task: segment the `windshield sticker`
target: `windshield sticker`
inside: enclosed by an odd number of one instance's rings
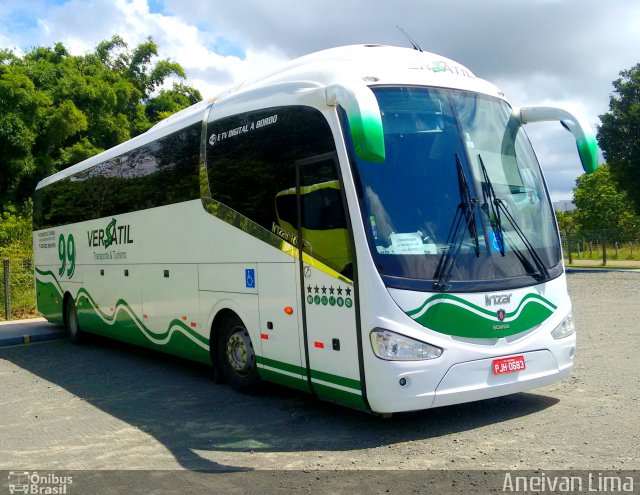
[[[370,223],[372,230],[372,234],[375,240],[376,239],[377,241],[378,237],[378,234],[376,225],[375,216],[371,215],[370,218]]]
[[[491,251],[494,252],[500,253],[502,251],[501,248],[501,243],[503,244],[504,252],[508,251],[507,250],[506,246],[502,241],[502,236],[497,234],[495,234],[497,233],[493,230],[489,232]]]
[[[390,236],[391,246],[387,247],[377,246],[377,250],[381,254],[410,255],[415,254],[436,254],[437,250],[436,246],[428,237],[424,237],[421,232],[417,232],[413,233],[392,233]]]
[[[475,147],[474,143],[471,138],[470,133],[466,133],[465,131],[466,144],[467,148],[472,149],[476,148]]]

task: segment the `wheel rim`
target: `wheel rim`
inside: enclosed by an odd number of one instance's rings
[[[251,371],[254,361],[254,354],[253,349],[249,335],[244,328],[236,328],[227,341],[227,359],[232,369],[237,373],[241,375],[246,375]]]

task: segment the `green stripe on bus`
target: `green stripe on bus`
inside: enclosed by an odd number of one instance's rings
[[[406,314],[413,317],[414,315],[419,314],[429,303],[440,301],[444,302],[453,301],[460,303],[466,307],[471,308],[490,317],[496,317],[496,312],[476,305],[460,297],[448,294],[438,294],[429,298],[417,308],[406,312]],[[515,310],[507,314],[506,317],[510,317],[517,313],[521,306],[531,299],[541,302],[550,306],[555,310],[558,307],[544,297],[530,293],[525,296]]]
[[[102,311],[89,292],[84,288],[79,288],[75,299],[80,325],[93,333],[154,349],[208,364],[211,362],[209,354],[209,339],[197,333],[178,318],[171,321],[164,332],[158,334],[153,332],[145,325],[127,302],[123,299],[119,299],[114,307],[113,314],[107,314]],[[42,281],[36,277],[36,283],[39,309],[48,320],[52,322],[62,324],[62,299],[63,291],[54,273],[36,268],[36,272],[42,276],[51,277],[55,283]]]
[[[57,286],[50,282],[44,282],[36,278],[35,284],[36,288],[38,310],[44,315],[49,322],[62,325],[64,323],[62,311],[62,295]]]
[[[109,315],[103,312],[95,302],[88,291],[82,287],[77,294],[76,301],[77,305],[82,297],[87,298],[92,305],[95,311],[99,313],[105,320],[113,321],[121,310],[122,308],[126,308],[130,314],[130,316],[140,328],[140,330],[146,331],[153,335],[153,338],[160,340],[167,338],[172,329],[177,326],[197,340],[208,346],[210,340],[206,337],[201,335],[194,331],[182,321],[178,319],[172,320],[169,324],[166,331],[162,333],[156,333],[151,331],[139,318],[127,302],[123,299],[119,299],[115,304],[113,315]]]
[[[260,364],[283,370],[288,372],[297,374],[301,375],[306,378],[307,374],[305,368],[299,366],[284,362],[279,361],[261,356],[256,356],[256,363]]]
[[[480,307],[461,298],[450,294],[438,294],[429,298],[417,308],[406,313],[423,326],[432,330],[449,335],[470,338],[501,338],[527,331],[539,325],[552,315],[557,306],[538,294],[531,293],[524,296],[518,305],[513,311],[506,313],[503,320],[499,320],[497,312]]]
[[[310,390],[306,377],[299,375],[299,378],[288,375],[269,369],[258,367],[258,372],[261,378],[267,381],[293,388],[306,392],[310,392]]]
[[[360,381],[312,369],[311,372],[311,378],[314,379],[321,380],[328,383],[361,391],[361,386]],[[256,363],[301,375],[306,378],[307,374],[305,368],[295,365],[275,360],[261,356],[256,356]]]
[[[56,276],[53,272],[49,271],[40,270],[38,267],[35,267],[35,271],[39,274],[43,276],[51,276],[55,282],[55,286],[57,290],[61,296],[65,293],[64,292]]]
[[[148,348],[157,350],[206,364],[211,364],[210,356],[208,349],[204,349],[183,333],[176,331],[171,334],[166,343],[162,344],[155,343],[148,338],[133,319],[124,310],[118,313],[113,324],[108,324],[86,303],[78,308],[78,318],[81,327],[90,328],[92,333]]]
[[[322,384],[314,383],[313,386],[319,397],[358,409],[368,409],[361,395],[356,394],[331,387]]]
[[[338,385],[356,390],[361,391],[361,386],[360,381],[328,373],[315,370],[311,369],[311,378]]]
[[[154,349],[161,349],[166,352],[202,362],[210,363],[209,351],[196,343],[193,338],[208,348],[209,339],[195,332],[180,320],[175,319],[170,322],[165,332],[158,334],[149,330],[126,301],[119,298],[114,308],[113,314],[108,314],[102,311],[89,292],[84,288],[80,288],[75,297],[80,325],[90,329],[93,333]],[[367,408],[362,398],[360,381],[317,370],[311,370],[311,377],[314,381],[313,386],[318,396],[354,407],[363,409]],[[266,380],[309,392],[306,368],[296,365],[260,356],[256,356],[260,376]],[[43,303],[41,310],[51,320],[61,321],[62,298],[63,290],[52,272],[35,269],[41,276],[51,276],[56,284],[35,279],[39,293],[39,303]],[[336,388],[336,386],[348,388],[358,392],[357,394]],[[153,340],[167,340],[162,345]],[[317,379],[326,383],[316,383]],[[290,374],[299,375],[298,379]],[[259,366],[268,366],[271,370]],[[153,336],[151,340],[147,334]]]

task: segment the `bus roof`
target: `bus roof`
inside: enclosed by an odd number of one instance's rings
[[[468,68],[452,60],[433,53],[392,46],[367,44],[338,47],[317,52],[292,60],[274,71],[255,79],[246,81],[213,98],[204,100],[163,120],[144,133],[90,158],[47,177],[38,183],[37,189],[84,170],[187,126],[202,120],[207,107],[211,104],[223,104],[227,98],[236,100],[246,93],[285,83],[299,83],[321,87],[338,84],[342,81],[357,81],[368,86],[387,85],[409,85],[447,87],[483,93],[502,98],[503,94],[496,86],[475,76]]]

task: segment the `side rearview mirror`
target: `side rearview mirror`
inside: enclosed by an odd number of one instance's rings
[[[347,84],[342,83],[332,85],[326,88],[326,104],[332,106],[340,105],[346,112],[349,124],[351,135],[356,153],[361,159],[379,163],[385,161],[385,152],[384,135],[380,110],[375,96],[369,87],[364,84]]]
[[[576,142],[580,159],[583,167],[586,173],[592,173],[598,168],[598,155],[596,139],[591,125],[583,118],[566,110],[554,107],[522,107],[514,109],[513,113],[515,118],[523,124],[548,121],[560,121],[561,124],[574,135]]]

